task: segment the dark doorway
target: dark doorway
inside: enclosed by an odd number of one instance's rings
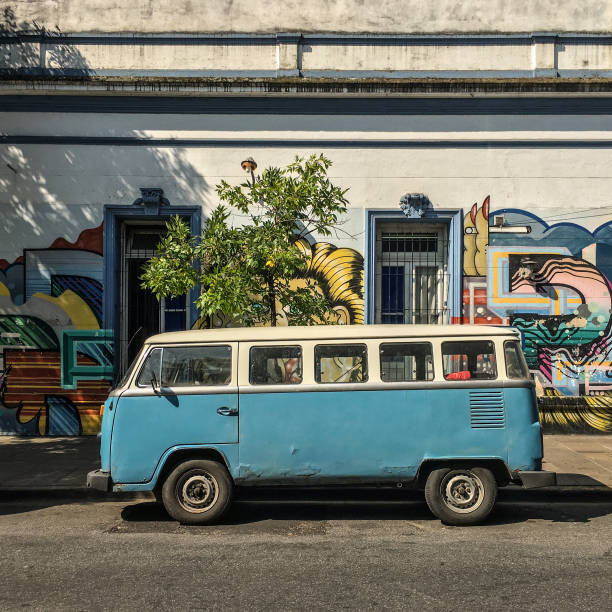
[[[140,279],[143,264],[154,255],[161,236],[165,229],[164,225],[155,223],[145,224],[132,224],[128,222],[123,222],[121,230],[121,293],[120,297],[121,323],[120,341],[121,345],[121,360],[126,365],[132,362],[140,350],[146,338],[161,331],[161,305],[151,291],[142,288]]]
[[[104,329],[112,330],[114,339],[114,380],[119,379],[137,354],[146,338],[159,332],[188,329],[197,318],[197,310],[193,304],[200,289],[195,286],[189,295],[157,301],[152,293],[141,288],[140,276],[144,262],[154,255],[161,236],[166,230],[165,223],[174,215],[181,217],[189,224],[192,235],[199,235],[201,230],[201,214],[199,206],[172,206],[165,200],[159,205],[145,204],[139,199],[132,205],[105,205],[104,232],[104,296],[103,321]]]

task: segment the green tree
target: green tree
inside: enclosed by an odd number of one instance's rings
[[[184,220],[174,216],[167,224],[167,232],[160,242],[157,255],[145,264],[141,278],[143,287],[150,289],[158,298],[183,295],[199,283],[202,290],[195,303],[203,316],[221,313],[243,325],[265,324],[276,325],[279,317],[278,304],[283,305],[288,324],[301,325],[336,322],[332,304],[326,299],[312,279],[306,279],[297,286],[291,280],[304,275],[311,254],[303,237],[312,232],[326,237],[339,227],[339,218],[347,209],[346,191],[332,184],[326,174],[332,162],[322,155],[313,155],[306,159],[298,157],[285,168],[270,167],[264,170],[259,179],[233,186],[224,181],[216,189],[222,202],[211,214],[201,238],[192,238]],[[229,225],[230,210],[236,210],[247,221],[239,227]]]

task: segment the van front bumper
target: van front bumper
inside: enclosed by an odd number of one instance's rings
[[[540,471],[520,471],[520,470],[515,473],[517,478],[521,483],[524,488],[528,489],[552,486],[556,486],[557,482],[556,472],[538,470]]]
[[[111,491],[111,480],[110,473],[99,469],[89,472],[87,475],[87,487],[105,492]]]

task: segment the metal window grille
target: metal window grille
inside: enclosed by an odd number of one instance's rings
[[[448,277],[448,246],[447,230],[445,225],[428,225],[405,222],[401,224],[383,224],[378,231],[376,243],[375,314],[375,322],[379,323],[436,324],[445,322],[447,311]]]

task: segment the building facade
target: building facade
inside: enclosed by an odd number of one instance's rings
[[[138,282],[140,266],[152,255],[168,216],[179,213],[197,235],[219,201],[214,187],[222,180],[242,182],[241,161],[251,155],[260,167],[285,165],[296,157],[322,152],[332,160],[331,181],[348,189],[349,209],[334,237],[308,236],[312,257],[308,273],[334,303],[341,323],[509,324],[521,329],[527,360],[536,380],[543,422],[549,429],[598,433],[612,429],[612,6],[591,0],[569,7],[550,2],[462,2],[285,2],[281,12],[272,1],[191,2],[36,0],[26,3],[1,1],[0,59],[0,432],[33,435],[96,434],[99,424],[98,409],[111,383],[152,333],[201,325],[191,296],[157,302]]]

